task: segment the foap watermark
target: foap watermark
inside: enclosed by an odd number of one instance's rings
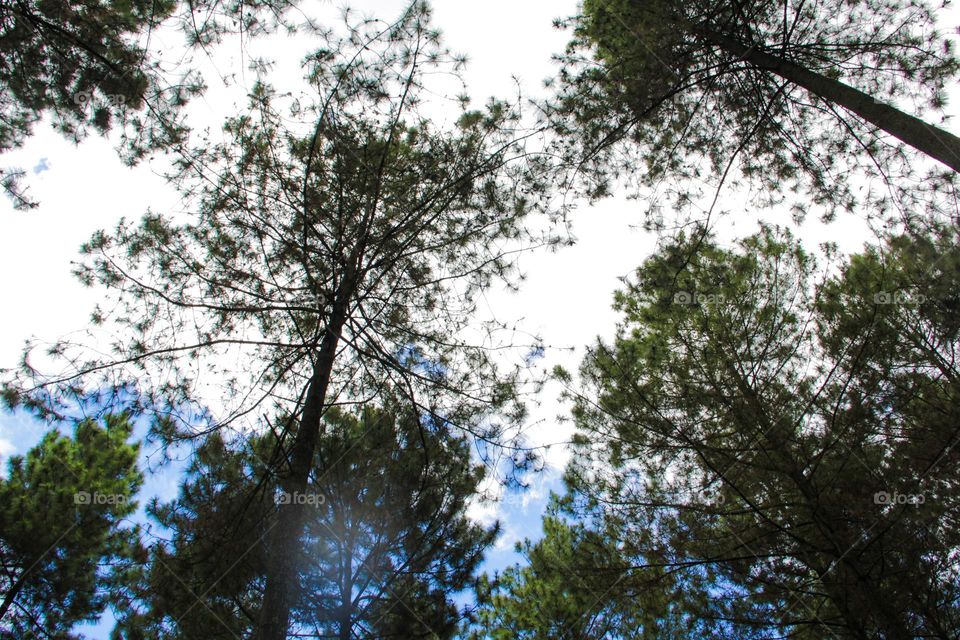
[[[128,497],[123,494],[106,494],[95,492],[80,491],[74,494],[73,498],[75,505],[121,505],[126,504]]]
[[[73,102],[79,106],[84,107],[95,102],[98,94],[93,90],[87,90],[85,91],[79,91],[73,94]],[[126,102],[126,96],[119,94],[103,94],[103,98],[107,104],[114,106],[123,106]]]
[[[726,501],[726,497],[722,492],[720,486],[710,485],[703,487],[696,487],[669,489],[654,493],[651,497],[666,506],[703,508],[708,507],[721,507]]]
[[[892,292],[881,291],[874,295],[874,303],[882,305],[917,305],[922,304],[926,301],[926,297],[921,294],[916,294],[902,291]]]
[[[712,304],[725,302],[723,294],[715,294],[693,293],[685,291],[679,291],[674,294],[673,299],[674,303],[678,304],[689,305]]]
[[[326,499],[324,495],[315,493],[285,492],[281,492],[275,496],[275,503],[280,506],[287,505],[297,505],[320,506],[326,503]]]
[[[875,492],[873,499],[875,504],[880,505],[907,505],[920,505],[925,503],[925,494],[903,494],[895,491],[892,493],[884,491]]]
[[[713,487],[711,486],[693,490],[690,497],[692,503],[707,506],[718,506],[723,505],[726,499],[719,487]]]
[[[298,297],[289,302],[290,306],[305,307],[311,309],[322,309],[328,305],[328,298],[323,294],[318,294],[314,295]]]

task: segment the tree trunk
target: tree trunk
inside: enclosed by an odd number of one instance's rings
[[[268,548],[266,582],[257,635],[258,640],[286,640],[290,614],[299,568],[296,561],[304,526],[305,505],[296,501],[295,496],[305,494],[314,457],[325,399],[339,342],[346,316],[346,301],[341,299],[335,305],[312,372],[298,429],[291,448],[289,472],[281,478],[281,489],[292,498],[287,504],[281,504]]]
[[[0,620],[3,619],[26,583],[26,579],[30,571],[29,569],[21,573],[21,574],[4,596],[2,603],[0,606]],[[31,569],[36,563],[35,561],[31,566]]]
[[[339,624],[339,632],[338,636],[339,640],[349,640],[353,637],[352,628],[352,624],[351,607],[348,603],[340,615]]]
[[[876,100],[869,95],[839,81],[810,70],[782,58],[743,44],[725,35],[703,27],[694,27],[695,32],[726,51],[760,69],[770,71],[784,79],[802,87],[820,98],[836,104],[856,114],[861,118],[918,150],[948,166],[956,172],[960,172],[960,138],[911,115]]]
[[[353,598],[353,534],[347,535],[345,526],[342,533],[344,539],[342,542],[343,550],[341,557],[340,595],[341,601],[339,616],[339,640],[351,640],[353,636],[352,628]],[[346,522],[345,516],[342,521]]]

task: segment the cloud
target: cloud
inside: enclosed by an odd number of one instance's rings
[[[43,172],[50,170],[48,158],[43,157],[33,169],[33,174],[38,175]]]
[[[4,480],[7,479],[7,466],[5,463],[5,459],[16,452],[16,447],[12,442],[4,438],[0,438],[0,464],[0,479]]]
[[[518,542],[522,542],[529,534],[529,532],[520,527],[509,522],[502,524],[501,534],[493,546],[495,550],[503,552],[512,552]]]

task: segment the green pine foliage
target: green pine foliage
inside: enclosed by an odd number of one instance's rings
[[[289,92],[259,72],[243,109],[225,115],[221,129],[192,136],[182,109],[204,84],[184,66],[175,82],[149,51],[153,30],[178,25],[185,51],[212,52],[228,35],[254,36],[296,26],[285,18],[298,3],[282,0],[0,0],[0,152],[18,148],[44,116],[70,139],[120,130],[131,163],[160,148],[174,153],[169,179],[182,195],[183,211],[148,214],[92,236],[75,273],[83,284],[105,290],[90,324],[113,334],[71,334],[37,358],[30,343],[17,369],[3,370],[3,403],[54,421],[81,407],[126,406],[131,413],[78,421],[72,437],[52,430],[0,478],[0,638],[79,639],[78,627],[112,610],[114,640],[283,640],[290,637],[527,639],[896,640],[960,637],[960,496],[956,477],[960,456],[960,238],[955,214],[960,140],[935,123],[960,66],[936,18],[942,8],[922,0],[741,1],[583,0],[549,103],[535,105],[539,121],[530,127],[524,98],[470,107],[462,79],[464,59],[445,48],[427,3],[415,0],[392,22],[348,13],[338,29],[303,21],[312,38],[299,91]],[[522,436],[531,360],[544,346],[515,343],[517,328],[483,316],[486,293],[498,285],[516,290],[521,252],[562,244],[551,228],[554,196],[603,197],[624,182],[638,194],[664,186],[684,232],[665,237],[615,296],[616,332],[590,347],[577,375],[557,369],[576,428],[563,496],[553,496],[543,519],[544,536],[517,545],[522,561],[494,575],[477,575],[500,525],[482,526],[468,515],[491,473],[523,473],[539,461]],[[757,233],[726,244],[689,218],[708,195],[707,221],[728,183],[743,184],[759,205],[790,205],[798,223],[807,210],[865,212],[881,220],[881,241],[848,258],[827,245],[819,258],[786,229],[764,222]],[[176,499],[148,504],[149,527],[131,524],[141,483],[132,415],[156,415],[150,438],[166,448],[193,447]],[[0,180],[19,206],[31,206],[11,169]],[[646,221],[666,225],[656,200]]]
[[[956,367],[958,260],[956,227],[938,227],[923,235],[896,235],[825,274],[789,233],[770,227],[725,249],[703,235],[668,242],[643,264],[616,302],[624,317],[613,343],[597,343],[581,366],[585,386],[574,394],[578,453],[567,473],[569,512],[583,517],[593,514],[624,528],[619,537],[622,552],[635,560],[637,578],[666,566],[681,576],[707,565],[713,573],[711,605],[690,610],[698,619],[725,618],[740,632],[758,629],[799,638],[820,638],[827,631],[840,638],[954,637],[960,628],[955,559],[960,544],[955,477],[960,400]]]
[[[829,216],[841,210],[899,219],[921,213],[949,213],[951,205],[941,200],[940,190],[949,190],[960,167],[960,139],[931,121],[920,121],[912,113],[942,115],[947,90],[960,70],[950,37],[938,26],[937,15],[947,4],[892,0],[831,0],[827,2],[584,0],[581,13],[564,24],[573,32],[555,84],[552,119],[561,142],[560,150],[593,197],[607,195],[615,183],[626,180],[632,188],[671,186],[675,196],[671,205],[685,212],[704,192],[726,182],[745,185],[756,202],[767,206],[787,199],[798,217],[815,206]],[[929,172],[909,146],[940,161]],[[656,223],[662,214],[651,208]]]
[[[452,638],[461,618],[452,596],[470,587],[483,552],[498,532],[479,526],[466,516],[466,508],[484,476],[484,467],[471,464],[468,440],[453,434],[448,425],[416,417],[407,410],[367,408],[356,415],[332,409],[325,419],[307,493],[287,500],[277,483],[262,480],[275,444],[271,436],[229,444],[215,432],[199,448],[177,501],[151,506],[151,515],[172,534],[169,542],[155,546],[142,577],[140,599],[117,628],[118,638],[247,638],[254,632],[263,598],[271,530],[278,525],[278,512],[297,500],[306,504],[306,533],[300,546],[286,550],[294,557],[299,574],[291,627],[321,637],[402,637]]]
[[[633,559],[622,553],[618,533],[610,528],[595,530],[580,522],[569,522],[553,510],[543,520],[544,537],[536,542],[526,541],[517,547],[525,561],[493,576],[484,576],[477,589],[478,608],[469,638],[497,640],[547,638],[569,639],[682,638],[709,637],[710,626],[689,616],[691,599],[705,597],[705,592],[691,583],[682,584],[664,571],[655,576],[647,574],[642,583],[631,576]]]
[[[138,160],[151,151],[181,145],[189,134],[181,119],[180,107],[204,89],[203,80],[191,69],[160,60],[155,47],[158,37],[172,37],[170,27],[179,26],[188,47],[210,47],[229,33],[242,32],[247,38],[275,30],[283,21],[283,14],[296,4],[287,0],[255,0],[238,3],[220,0],[3,0],[0,4],[0,88],[5,96],[0,101],[0,153],[20,147],[42,117],[49,117],[56,128],[69,139],[80,141],[90,130],[103,135],[120,125],[125,135],[127,160]],[[17,208],[36,207],[22,185],[23,171],[9,167],[0,169],[0,184]],[[165,26],[167,34],[155,35]]]
[[[0,636],[6,640],[47,637],[74,638],[70,629],[79,622],[96,620],[106,607],[117,602],[129,574],[140,553],[138,529],[123,521],[136,510],[135,496],[144,478],[137,467],[139,445],[129,442],[133,426],[124,415],[106,416],[102,425],[90,419],[79,423],[70,438],[53,429],[25,457],[15,456],[9,460],[6,477],[0,480],[0,586]]]

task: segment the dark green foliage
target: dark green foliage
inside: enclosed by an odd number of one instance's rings
[[[367,408],[358,417],[332,409],[326,418],[306,499],[307,525],[302,547],[289,549],[299,568],[299,591],[292,611],[293,627],[325,637],[451,637],[460,618],[450,597],[470,585],[482,552],[497,533],[478,526],[465,516],[466,505],[483,477],[483,468],[470,464],[468,443],[445,426],[408,413]],[[276,483],[259,484],[275,442],[271,436],[251,440],[241,451],[215,433],[200,447],[177,502],[150,508],[156,520],[173,532],[171,541],[155,547],[144,580],[140,606],[119,627],[124,638],[247,638],[258,620],[264,582],[269,531],[277,525],[276,510],[288,508]]]
[[[141,66],[145,51],[128,43],[130,38],[148,30],[170,15],[177,4],[169,1],[142,0],[120,4],[90,0],[69,2],[9,1],[2,3],[3,14],[0,47],[4,54],[0,61],[0,84],[7,93],[0,132],[0,151],[21,145],[39,116],[49,111],[56,114],[58,125],[66,134],[76,137],[82,127],[91,126],[102,132],[109,128],[115,113],[125,108],[141,108],[148,81]]]
[[[824,2],[621,0],[584,0],[582,14],[568,22],[574,33],[558,81],[553,121],[564,142],[566,154],[582,176],[590,177],[593,196],[605,195],[613,177],[626,176],[638,186],[657,186],[667,179],[676,189],[675,205],[684,209],[702,193],[702,182],[746,182],[768,204],[793,191],[805,191],[810,197],[792,202],[799,217],[814,203],[829,213],[868,202],[870,215],[911,217],[923,207],[937,212],[950,205],[940,201],[939,190],[956,179],[951,171],[939,166],[928,175],[916,168],[917,157],[877,127],[919,148],[926,142],[954,167],[960,166],[959,139],[942,130],[933,131],[924,123],[885,105],[889,103],[911,112],[942,112],[946,90],[959,68],[948,38],[936,30],[936,7],[923,2],[892,0],[832,0]],[[866,176],[867,190],[853,189],[851,175]]]
[[[789,234],[768,228],[727,250],[703,236],[668,242],[638,270],[636,280],[616,298],[625,318],[612,345],[597,344],[581,369],[588,386],[577,399],[575,415],[580,432],[577,459],[568,472],[571,513],[595,513],[624,527],[621,549],[640,566],[671,567],[680,574],[705,565],[715,572],[713,604],[739,633],[757,629],[804,638],[862,638],[955,637],[960,629],[955,558],[960,542],[955,474],[960,413],[955,356],[957,348],[956,292],[960,289],[956,228],[943,227],[924,235],[891,237],[885,245],[853,257],[841,272],[817,284],[815,265]],[[717,613],[694,608],[690,614],[706,619]]]
[[[544,518],[544,538],[535,543],[526,541],[517,548],[524,555],[525,564],[511,567],[491,579],[486,577],[478,588],[479,610],[471,638],[497,640],[520,638],[595,639],[645,638],[654,639],[699,638],[710,637],[710,622],[693,620],[687,613],[693,598],[705,599],[705,592],[690,582],[682,585],[667,572],[648,572],[640,582],[633,577],[633,560],[620,551],[617,532],[609,529],[596,531],[581,523],[571,524],[553,514]]]
[[[182,485],[178,499],[164,505],[155,500],[147,508],[148,515],[163,527],[150,551],[147,563],[140,568],[135,586],[112,637],[133,638],[248,638],[261,598],[259,581],[265,561],[264,536],[275,521],[270,517],[274,509],[272,487],[256,487],[256,476],[264,470],[261,456],[269,456],[269,444],[264,438],[251,441],[252,450],[239,451],[227,444],[219,433],[214,432],[197,449]]]
[[[138,445],[128,443],[132,427],[124,416],[107,416],[102,426],[89,419],[78,424],[72,439],[52,430],[24,457],[11,457],[5,479],[0,480],[0,599],[0,638],[7,640],[47,637],[72,638],[70,630],[78,622],[95,620],[115,598],[139,552],[137,528],[119,525],[137,508],[133,499],[143,480],[137,468]]]
[[[360,419],[334,412],[319,445],[319,461],[310,487],[325,498],[319,517],[308,518],[305,557],[340,559],[303,578],[301,623],[346,637],[345,626],[366,637],[388,637],[400,630],[406,637],[451,638],[459,617],[449,597],[469,586],[483,551],[495,538],[497,529],[485,530],[466,516],[466,508],[484,476],[484,468],[471,463],[469,441],[451,432],[451,426],[442,420],[401,411],[395,414],[366,408]],[[348,613],[343,604],[353,597]]]
[[[240,2],[217,0],[123,0],[1,0],[0,9],[0,153],[20,146],[42,116],[51,116],[54,126],[70,139],[79,140],[90,128],[103,135],[117,124],[124,125],[129,159],[136,160],[151,149],[164,148],[183,142],[186,133],[178,112],[188,99],[202,90],[202,82],[188,69],[178,69],[179,78],[172,80],[169,58],[164,69],[155,50],[151,50],[151,35],[163,25],[180,23],[188,46],[208,46],[229,32],[242,31],[247,37],[275,29],[284,12],[296,3],[285,0],[259,0]],[[0,170],[0,182],[17,207],[35,206],[19,184],[23,171],[8,168]]]
[[[0,106],[0,152],[19,147],[30,133],[34,124],[45,114],[53,114],[55,124],[65,135],[77,139],[88,126],[102,133],[107,131],[116,118],[141,108],[147,90],[149,69],[143,65],[145,52],[134,43],[136,38],[151,29],[170,14],[176,6],[171,0],[137,0],[121,4],[90,0],[3,0],[0,4],[0,88],[4,94]],[[18,171],[4,170],[0,175],[8,192],[20,207],[32,204],[17,187]]]
[[[467,628],[453,598],[473,584],[482,553],[496,535],[465,516],[485,473],[471,462],[470,442],[496,452],[525,417],[520,393],[526,365],[493,354],[513,345],[503,324],[473,324],[481,294],[497,281],[511,283],[517,251],[556,239],[534,237],[524,225],[550,189],[543,160],[528,155],[519,106],[496,101],[437,120],[431,77],[458,78],[461,61],[441,46],[426,5],[414,1],[395,23],[367,20],[323,33],[304,66],[310,90],[294,97],[258,79],[247,110],[226,120],[220,135],[178,148],[175,177],[189,215],[150,214],[90,239],[78,278],[108,290],[108,304],[92,316],[117,336],[110,344],[58,342],[47,353],[62,371],[34,370],[29,357],[3,379],[3,401],[56,418],[81,404],[164,414],[152,433],[166,445],[193,439],[197,449],[177,500],[148,509],[160,528],[148,551],[115,523],[134,509],[129,502],[65,509],[77,492],[131,496],[141,482],[125,419],[81,423],[73,441],[51,433],[0,485],[4,592],[0,634],[13,639],[38,626],[60,638],[111,604],[118,614],[116,640],[319,637],[534,638],[952,638],[960,634],[956,465],[960,462],[960,390],[955,363],[960,320],[958,230],[931,221],[822,272],[791,234],[769,225],[730,248],[700,230],[664,241],[615,299],[623,320],[612,343],[595,344],[581,368],[584,389],[570,392],[578,430],[564,498],[555,499],[544,521],[545,539],[518,546],[527,563],[479,581],[477,616]],[[827,212],[873,202],[879,216],[943,212],[937,193],[956,178],[943,172],[915,192],[912,154],[876,132],[864,110],[823,97],[840,85],[913,110],[943,108],[943,90],[959,67],[925,4],[877,0],[784,3],[585,0],[550,116],[592,196],[604,196],[616,174],[650,187],[670,178],[682,212],[699,194],[690,179],[744,179],[771,200],[804,189]],[[186,141],[171,115],[187,97],[176,91],[158,108],[158,80],[134,37],[177,15],[178,4],[0,2],[0,46],[29,52],[41,67],[39,81],[7,68],[0,151],[17,146],[40,115],[53,112],[68,136],[154,118],[132,150]],[[283,8],[273,3],[193,3],[191,10],[212,12],[209,27],[192,27],[191,45],[215,44],[238,11],[242,32],[270,29],[253,16]],[[30,11],[73,24],[63,56]],[[849,175],[881,177],[889,191],[853,194]],[[535,459],[524,452],[513,457],[518,468]]]
[[[85,247],[87,260],[77,271],[82,282],[107,286],[120,304],[112,313],[96,310],[93,323],[115,327],[118,339],[108,348],[65,341],[50,349],[65,376],[30,368],[28,357],[18,375],[6,370],[4,400],[47,416],[59,414],[78,393],[106,402],[118,396],[140,408],[158,408],[179,418],[196,396],[197,385],[216,376],[221,423],[256,419],[258,405],[275,403],[292,414],[314,372],[315,359],[328,332],[342,339],[330,378],[351,398],[364,398],[387,385],[404,390],[422,406],[457,422],[477,412],[509,411],[501,425],[520,415],[513,393],[514,372],[497,370],[487,347],[503,347],[501,326],[491,322],[477,339],[463,337],[483,288],[512,276],[515,255],[530,240],[522,224],[538,194],[524,195],[517,186],[537,174],[524,159],[524,142],[514,137],[519,115],[511,106],[494,101],[481,111],[464,110],[458,123],[442,130],[421,114],[424,75],[432,70],[456,75],[461,67],[437,42],[425,8],[417,5],[377,37],[382,22],[364,23],[342,38],[328,33],[329,45],[307,59],[315,93],[295,104],[262,83],[252,93],[250,111],[225,121],[225,142],[201,145],[181,162],[183,198],[195,207],[191,217],[149,214],[137,223],[123,223],[113,233],[99,232]],[[291,124],[286,109],[296,107],[299,121]],[[483,435],[497,437],[494,424]]]
[[[217,408],[201,416],[209,430],[240,423],[246,431],[264,431],[263,413],[295,416],[281,431],[268,471],[287,492],[305,490],[324,411],[333,402],[363,404],[386,393],[402,395],[418,413],[442,420],[495,446],[512,437],[525,412],[517,390],[525,367],[493,356],[513,347],[510,329],[497,322],[474,323],[479,295],[494,282],[510,282],[518,253],[547,238],[532,238],[523,222],[539,204],[545,188],[541,159],[526,156],[529,134],[521,129],[518,106],[492,100],[481,110],[470,110],[462,99],[457,118],[436,125],[426,104],[433,90],[427,79],[458,82],[462,61],[441,46],[426,4],[415,2],[392,24],[370,19],[318,34],[318,49],[304,61],[310,90],[298,95],[281,94],[262,81],[251,90],[249,110],[227,120],[220,140],[204,140],[178,158],[176,179],[192,216],[146,215],[139,224],[121,223],[113,233],[99,233],[84,247],[88,260],[76,271],[82,282],[108,287],[112,313],[94,312],[93,323],[111,326],[118,338],[108,346],[62,341],[48,351],[64,369],[54,374],[33,368],[29,357],[5,381],[4,400],[48,416],[59,415],[80,397],[101,405],[117,403],[171,417],[170,439],[196,436],[196,404]],[[299,544],[300,508],[280,512],[287,523],[274,529],[264,608],[266,638],[279,639],[285,631],[292,576],[285,549]],[[533,456],[517,456],[518,466],[529,464]]]

